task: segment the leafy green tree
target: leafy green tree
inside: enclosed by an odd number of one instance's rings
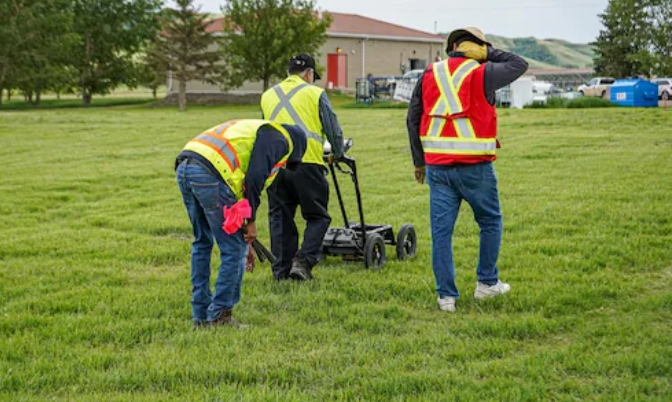
[[[635,75],[667,75],[672,74],[672,2],[668,0],[610,0],[605,12],[599,15],[604,27],[594,44],[596,48],[597,56],[595,60],[597,74],[611,75],[617,77],[627,77]]]
[[[643,3],[647,0],[611,0],[606,9],[599,17],[604,27],[600,32],[594,44],[596,50],[595,69],[597,74],[617,77],[627,77],[643,73],[648,60],[647,34],[645,31],[648,24],[646,11]]]
[[[136,67],[137,83],[142,86],[151,90],[153,96],[156,100],[157,92],[159,87],[166,84],[166,79],[167,75],[161,72],[162,68],[153,57],[149,53],[145,53],[140,59]]]
[[[651,39],[652,52],[654,56],[654,73],[660,76],[664,76],[668,77],[672,76],[672,1],[668,0],[652,0],[652,5],[650,9],[650,17],[652,22]]]
[[[67,66],[68,60],[66,55],[77,41],[78,36],[72,32],[73,14],[69,4],[70,0],[24,0],[25,9],[21,20],[21,26],[23,46],[15,52],[16,73],[14,78],[16,87],[28,95],[28,100],[36,106],[40,103],[41,94],[46,90],[52,89],[52,85],[63,82],[69,78]],[[34,102],[32,95],[35,95]]]
[[[264,90],[268,89],[270,81],[275,78],[285,78],[287,63],[291,55],[302,52],[310,53],[316,58],[319,47],[327,40],[326,32],[332,21],[330,14],[320,15],[316,9],[314,0],[227,0],[221,11],[226,15],[223,31],[226,54],[230,56],[230,64],[237,73],[236,77],[237,81],[253,80],[262,81]]]
[[[81,38],[71,55],[71,59],[78,72],[78,86],[81,90],[83,103],[89,105],[93,94],[106,94],[121,84],[132,83],[134,78],[133,57],[147,41],[153,38],[158,28],[157,16],[162,4],[161,0],[72,0],[75,16],[74,30]]]
[[[147,52],[146,62],[154,72],[165,77],[169,71],[173,79],[179,85],[178,103],[180,112],[186,110],[186,88],[187,82],[194,80],[215,84],[221,83],[225,70],[221,54],[217,49],[217,37],[207,31],[207,15],[200,13],[200,7],[195,7],[192,0],[177,0],[177,9],[165,9],[160,19],[163,31],[156,35],[154,42]]]
[[[19,51],[23,46],[25,39],[21,34],[22,29],[21,24],[26,14],[27,10],[22,0],[5,0],[0,2],[0,103],[1,105],[3,89],[7,89],[9,98],[9,91],[13,86],[13,76],[17,69],[17,56]]]

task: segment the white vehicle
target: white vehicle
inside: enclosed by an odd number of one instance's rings
[[[615,79],[611,77],[597,77],[592,79],[587,83],[578,87],[578,92],[580,92],[582,96],[591,97],[598,97],[605,98],[607,93],[607,89],[615,82]]]
[[[651,81],[658,86],[658,93],[659,99],[663,100],[667,100],[672,99],[672,78],[658,78]]]
[[[402,81],[407,82],[415,82],[422,77],[423,73],[424,73],[425,69],[415,69],[417,70],[412,70],[406,73],[402,76]]]
[[[533,93],[542,95],[543,94],[549,94],[555,92],[555,87],[553,83],[542,81],[535,81],[537,80],[533,81]]]

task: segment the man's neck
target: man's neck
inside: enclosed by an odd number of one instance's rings
[[[300,80],[307,83],[307,82],[301,75],[295,74],[291,74],[290,77],[291,78],[295,77]]]

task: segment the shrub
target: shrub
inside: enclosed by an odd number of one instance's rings
[[[531,109],[540,108],[595,108],[612,107],[617,106],[606,99],[591,97],[584,97],[573,99],[569,99],[557,97],[552,97],[547,99],[547,102],[533,101],[531,105],[526,105],[525,108],[533,108]]]

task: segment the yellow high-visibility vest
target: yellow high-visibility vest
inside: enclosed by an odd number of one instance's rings
[[[263,94],[261,100],[261,107],[264,118],[282,124],[288,124],[297,125],[303,129],[307,137],[306,151],[302,159],[302,163],[324,164],[323,155],[323,145],[326,138],[319,115],[319,100],[324,90],[313,85],[307,83],[297,75],[292,75]]]
[[[259,129],[266,125],[270,125],[282,134],[286,138],[288,145],[288,152],[281,160],[276,163],[265,183],[264,189],[271,185],[280,169],[285,165],[293,149],[293,143],[286,129],[279,124],[267,120],[251,119],[232,120],[213,127],[205,131],[187,143],[183,150],[192,151],[202,156],[212,164],[235,195],[238,200],[242,199],[244,194],[243,183],[248,169],[252,151]]]

